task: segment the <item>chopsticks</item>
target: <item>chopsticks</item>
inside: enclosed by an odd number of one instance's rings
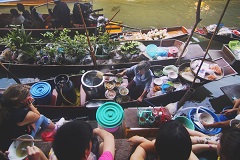
[[[21,141],[34,142],[43,142],[43,140],[41,139],[29,139],[20,138],[16,139],[12,139],[12,140],[17,141]]]

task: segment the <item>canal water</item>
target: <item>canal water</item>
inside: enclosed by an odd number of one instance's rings
[[[122,21],[124,25],[125,25],[137,28],[156,28],[178,26],[184,26],[187,28],[192,28],[195,22],[196,14],[196,7],[199,0],[90,0],[93,5],[93,9],[98,9],[103,8],[103,11],[100,12],[110,19],[114,18],[113,21]],[[200,16],[202,20],[199,24],[198,27],[206,26],[217,23],[221,15],[226,4],[227,0],[202,0],[201,11]],[[233,28],[240,28],[240,5],[239,0],[231,0],[224,15],[222,22],[224,25]],[[37,8],[37,11],[41,13],[48,13],[48,8],[53,8],[55,5],[44,5]],[[0,6],[0,13],[9,13],[10,9],[16,6]],[[67,4],[72,11],[74,3],[73,0]],[[67,2],[69,0],[61,0]],[[26,9],[30,8],[27,5]],[[113,18],[113,17],[116,13],[116,16]]]

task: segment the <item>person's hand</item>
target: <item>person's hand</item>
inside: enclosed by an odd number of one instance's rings
[[[0,149],[0,159],[3,160],[8,160],[8,157],[9,151],[6,151],[4,154]]]
[[[29,147],[31,146],[27,146],[28,160],[41,160],[42,158],[41,159],[42,153],[41,155],[42,151],[37,147],[35,146]]]
[[[228,117],[236,111],[237,110],[233,108],[231,109],[227,109],[219,113],[226,115],[224,116]]]
[[[121,73],[117,73],[116,76],[118,77],[122,77],[123,76],[123,72],[119,72]]]
[[[137,102],[141,103],[143,100],[144,99],[140,96],[137,100]]]
[[[199,122],[205,127],[208,127],[208,123],[207,123],[204,121]]]
[[[127,142],[130,142],[130,145],[133,146],[139,145],[141,143],[145,141],[147,141],[147,139],[143,137],[139,136],[135,135],[137,136],[134,136],[128,139]]]
[[[30,125],[29,123],[27,127],[28,129],[29,134],[31,131],[35,131],[36,127],[35,123],[31,123]]]
[[[32,105],[32,103],[36,100],[32,97],[29,97],[26,102],[27,107],[28,106]]]

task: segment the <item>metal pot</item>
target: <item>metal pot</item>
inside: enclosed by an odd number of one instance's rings
[[[100,77],[100,75],[98,78],[97,73],[100,71],[94,70],[90,70],[83,74],[83,76],[81,78],[81,82],[84,90],[87,94],[88,95],[92,98],[98,98],[102,97],[101,94],[105,95],[103,94],[104,92],[104,88],[103,84],[105,80],[105,78],[104,76]]]

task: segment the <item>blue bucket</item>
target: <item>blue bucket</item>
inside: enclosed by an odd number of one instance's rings
[[[52,94],[51,89],[51,85],[49,83],[45,82],[39,82],[35,83],[35,84],[31,86],[30,93],[35,100],[35,102],[33,103],[40,105],[49,105],[51,101]]]
[[[228,117],[227,118],[224,114],[220,114],[219,117],[220,121],[226,121],[232,119],[233,119],[237,116],[236,112],[235,114],[233,114]],[[234,107],[232,106],[228,106],[224,108],[223,108],[222,112],[223,111],[227,109],[231,109]]]
[[[214,135],[220,133],[222,129],[220,128],[214,128],[210,130],[206,130],[199,127],[194,121],[194,115],[196,114],[197,110],[198,109],[191,109],[188,114],[188,118],[194,123],[195,127],[195,129],[205,134],[212,135]],[[201,108],[200,110],[199,108],[199,113],[203,112],[207,112],[213,117],[215,122],[219,122],[220,121],[217,115],[211,111],[207,109],[203,108]]]

